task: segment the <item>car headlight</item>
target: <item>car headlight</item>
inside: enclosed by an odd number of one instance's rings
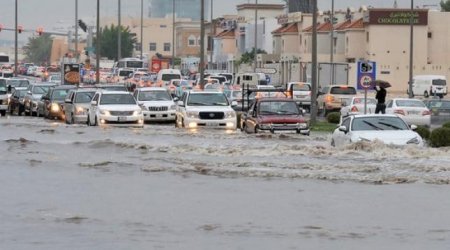
[[[99,111],[101,115],[110,116],[111,115],[110,111],[106,110],[99,110]]]
[[[148,109],[145,105],[141,104],[142,105],[138,105],[140,106],[142,111],[147,111]]]
[[[57,112],[61,109],[60,108],[59,104],[55,103],[52,103],[51,106],[51,111],[53,112]]]
[[[76,110],[76,114],[79,115],[84,115],[86,112],[84,108],[82,107],[77,107]]]
[[[187,112],[186,113],[187,117],[190,118],[198,118],[198,112],[195,112],[189,111]]]
[[[416,137],[412,139],[411,138],[408,142],[407,140],[407,144],[419,144],[420,142],[418,138]]]
[[[357,139],[360,143],[361,141],[364,142],[371,142],[371,140],[361,137],[360,137]]]
[[[143,115],[142,114],[142,110],[137,110],[133,112],[133,116]]]
[[[236,117],[236,113],[233,111],[228,111],[226,112],[225,113],[225,118],[235,118]]]
[[[299,123],[298,127],[302,129],[304,129],[308,127],[307,123]]]
[[[176,105],[171,105],[170,108],[170,110],[175,110],[176,109]]]

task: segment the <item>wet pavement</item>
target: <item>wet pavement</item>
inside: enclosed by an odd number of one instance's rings
[[[249,135],[242,133],[211,130],[186,131],[169,124],[146,125],[144,129],[88,127],[84,125],[71,125],[30,117],[1,117],[0,122],[0,150],[2,154],[0,168],[0,197],[2,204],[0,215],[0,244],[3,249],[307,249],[447,249],[450,243],[450,215],[448,194],[450,178],[450,148],[393,147],[375,143],[361,143],[339,148],[330,147],[330,134],[314,133],[309,137],[293,134],[267,134]]]

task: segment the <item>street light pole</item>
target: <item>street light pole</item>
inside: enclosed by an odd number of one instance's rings
[[[79,58],[78,47],[78,0],[75,0],[75,58],[77,59],[77,63]]]
[[[258,0],[255,0],[255,22],[254,45],[254,62],[253,69],[255,73],[256,71],[257,65],[257,50],[258,46],[257,41],[257,28],[258,10]]]
[[[140,41],[141,46],[140,51],[140,58],[142,61],[143,57],[143,47],[144,49],[143,44],[143,0],[141,0],[141,21],[140,34],[141,32]]]
[[[100,69],[99,71],[100,65],[100,23],[100,0],[97,0],[97,11],[96,30],[96,72],[96,84],[99,84],[100,80]]]
[[[18,71],[17,67],[18,61],[18,0],[15,0],[15,56],[14,71],[14,75],[17,76]]]
[[[118,0],[118,47],[117,56],[117,60],[118,62],[121,58],[121,0]]]
[[[330,30],[330,67],[331,75],[330,79],[331,81],[331,85],[334,85],[335,79],[334,80],[335,76],[334,57],[334,0],[332,0],[332,4],[330,16],[331,29]]]
[[[213,66],[213,38],[214,34],[213,17],[213,6],[214,0],[210,0],[210,36],[210,45],[209,43],[210,49],[210,57],[208,69],[211,70],[212,70]]]
[[[413,98],[412,86],[413,82],[413,47],[414,41],[413,43],[414,37],[414,26],[413,21],[414,23],[413,16],[414,6],[414,2],[415,1],[411,0],[411,4],[410,23],[410,45],[409,71],[408,93],[408,98]]]
[[[205,20],[204,11],[204,0],[199,0],[201,1],[200,26],[201,31],[200,38],[200,61],[199,65],[200,77],[200,88],[203,89],[204,87],[204,61],[205,48],[204,44],[205,28],[204,24]]]
[[[310,124],[313,124],[312,125],[316,123],[317,113],[317,95],[318,91],[317,72],[317,0],[313,0],[313,17],[312,24],[313,28],[312,37],[312,68],[311,72],[312,92],[311,97],[310,120]]]
[[[176,12],[175,5],[175,0],[172,0],[172,12],[173,10],[172,21],[172,54],[171,67],[174,68],[175,50],[175,10]]]

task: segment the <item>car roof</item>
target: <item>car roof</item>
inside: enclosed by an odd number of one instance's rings
[[[78,87],[75,85],[55,85],[54,89],[74,89]]]
[[[162,87],[146,87],[142,88],[138,88],[139,91],[167,91],[167,89]]]
[[[74,90],[76,91],[74,92],[94,92],[99,90],[95,88],[78,88]]]
[[[131,93],[124,91],[99,91],[103,94],[130,94],[131,96]]]
[[[296,101],[290,98],[274,97],[260,97],[262,98],[257,98],[258,103],[259,102],[274,101],[290,102],[294,102]]]
[[[396,101],[400,100],[405,101],[409,100],[410,101],[418,101],[423,102],[423,101],[419,99],[407,98],[393,98],[390,100]]]
[[[356,118],[362,118],[379,117],[393,117],[400,118],[397,115],[393,114],[362,114],[358,115],[350,115]]]
[[[190,90],[189,93],[199,94],[204,93],[222,93],[222,92],[216,89],[207,89],[203,90]]]

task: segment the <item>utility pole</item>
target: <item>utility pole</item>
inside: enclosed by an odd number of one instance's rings
[[[317,113],[317,95],[318,91],[317,72],[317,0],[313,0],[313,18],[312,23],[313,21],[312,46],[312,73],[311,71],[312,91],[311,97],[310,124],[313,124],[312,125],[316,123]]]
[[[254,44],[254,61],[253,70],[256,74],[257,62],[257,50],[258,46],[257,41],[257,33],[258,15],[258,0],[255,0],[255,23]]]
[[[175,0],[172,0],[172,9],[173,13],[172,18],[172,52],[171,67],[174,68],[175,52],[175,14],[176,16]]]
[[[18,66],[17,68],[18,62],[18,0],[15,0],[15,56],[14,71],[14,75],[17,76],[18,70]]]
[[[141,21],[140,34],[141,32],[140,41],[141,46],[140,51],[140,58],[142,61],[143,57],[143,47],[144,49],[143,42],[143,0],[141,0]]]
[[[78,63],[79,58],[78,47],[78,0],[75,0],[75,32],[75,57]]]
[[[214,33],[213,16],[213,4],[214,0],[210,0],[210,36],[210,57],[208,69],[212,70],[213,66],[213,39]]]
[[[118,0],[118,45],[117,60],[118,62],[121,58],[121,30],[122,32],[121,25],[121,0]]]
[[[96,84],[99,84],[100,82],[100,69],[99,71],[100,65],[99,66],[100,62],[100,0],[97,0],[97,11],[96,30],[96,72]]]
[[[330,79],[331,79],[330,85],[334,85],[335,79],[334,80],[335,76],[334,55],[334,0],[331,1],[332,4],[330,16],[331,29],[330,30],[330,67],[331,75]]]
[[[414,2],[415,1],[411,0],[411,5],[410,20],[410,45],[409,71],[408,93],[408,98],[413,98],[412,82],[413,80],[413,49],[414,41],[413,43],[414,37],[414,22],[413,18],[414,6]]]
[[[200,61],[199,65],[200,77],[200,88],[203,89],[204,87],[204,63],[205,48],[204,44],[205,30],[204,21],[205,23],[204,8],[204,0],[200,0],[201,2],[200,24],[201,33],[200,36]]]

